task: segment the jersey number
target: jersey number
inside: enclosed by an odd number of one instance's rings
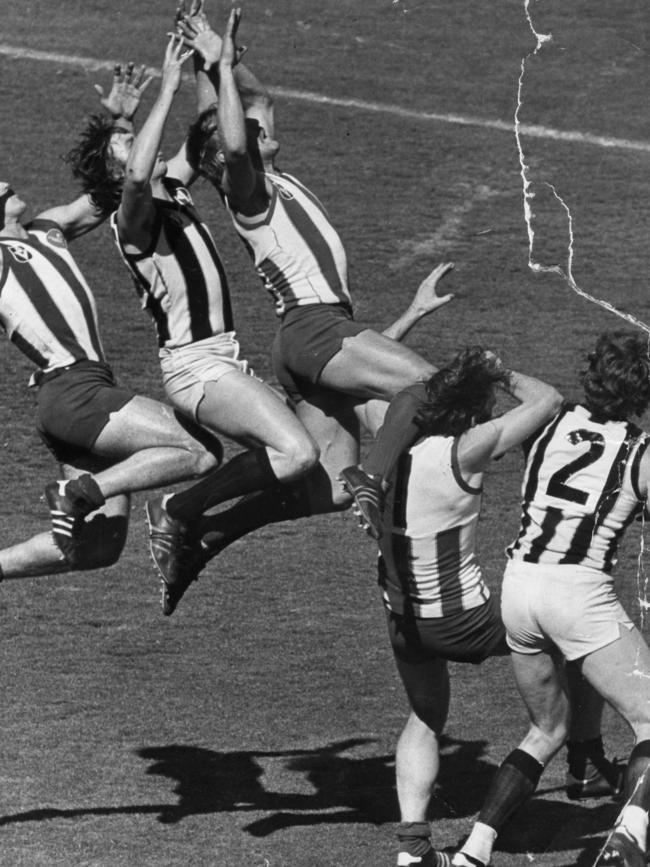
[[[605,445],[604,437],[598,432],[586,430],[577,430],[570,433],[567,438],[572,445],[576,445],[582,442],[589,442],[589,450],[564,466],[554,473],[548,483],[546,493],[550,496],[583,505],[587,502],[589,493],[566,483],[574,475],[599,459],[603,453]]]

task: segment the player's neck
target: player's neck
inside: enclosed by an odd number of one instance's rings
[[[25,238],[29,237],[28,233],[22,224],[16,220],[8,220],[0,231],[0,237],[16,237]]]

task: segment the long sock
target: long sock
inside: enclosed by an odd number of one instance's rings
[[[186,522],[196,521],[211,507],[227,500],[267,488],[277,483],[277,478],[271,466],[266,448],[258,448],[238,454],[223,466],[213,471],[185,490],[171,496],[165,504],[166,510],[172,518]]]
[[[461,850],[452,857],[452,864],[456,867],[462,867],[471,866],[473,862],[479,863],[485,865],[489,863],[497,833],[495,829],[477,820],[473,826],[470,835],[463,845]]]
[[[382,425],[363,463],[364,472],[384,479],[388,478],[401,454],[413,444],[422,434],[416,419],[418,410],[426,395],[425,385],[421,383],[410,387],[397,394],[390,403]]]
[[[625,777],[624,800],[632,805],[641,807],[647,811],[650,807],[650,740],[644,740],[636,744],[630,755]]]
[[[598,771],[612,785],[616,784],[617,767],[606,758],[602,737],[602,735],[585,740],[572,740],[567,743],[567,759],[569,773],[578,780],[584,780],[594,776]]]
[[[431,828],[428,822],[400,822],[397,831],[397,835],[400,851],[406,852],[415,857],[419,857],[424,855],[432,849],[430,841]]]
[[[312,512],[307,486],[300,481],[289,485],[277,485],[273,488],[244,497],[231,507],[213,516],[206,516],[199,525],[199,532],[206,558],[215,555],[236,540],[261,527],[274,523],[311,516]]]
[[[648,822],[648,812],[640,807],[632,805],[628,805],[623,809],[616,826],[616,830],[622,831],[632,838],[644,853],[646,849]]]
[[[495,773],[479,816],[478,821],[492,828],[499,833],[507,821],[520,805],[534,792],[543,771],[544,766],[526,751],[517,748],[509,754]]]

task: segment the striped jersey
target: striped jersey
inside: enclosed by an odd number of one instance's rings
[[[507,549],[508,557],[533,563],[578,564],[608,572],[615,566],[618,543],[628,525],[643,508],[644,498],[638,488],[639,463],[648,442],[645,434],[631,422],[599,421],[583,406],[568,405],[536,436],[529,450],[522,490],[522,512],[519,536]]]
[[[277,315],[281,316],[293,307],[314,304],[343,304],[351,308],[351,299],[348,288],[347,259],[343,244],[320,201],[293,176],[281,172],[265,172],[265,176],[271,184],[272,191],[268,209],[263,216],[248,217],[231,209],[226,198],[225,202],[237,230],[254,261],[258,273],[274,301]]]
[[[95,300],[83,276],[71,254],[60,226],[50,220],[36,219],[25,227],[29,238],[0,237],[0,250],[2,254],[2,267],[0,275],[0,323],[11,341],[43,372],[67,366],[81,360],[105,361],[99,333]]]
[[[477,607],[490,597],[489,591],[483,580],[475,550],[476,530],[480,512],[482,487],[472,487],[462,478],[457,461],[458,437],[430,436],[420,441],[401,457],[392,475],[386,498],[382,538],[380,542],[379,581],[385,605],[393,612],[424,618],[436,618]]]
[[[149,249],[139,254],[127,253],[119,236],[116,213],[112,215],[111,224],[118,249],[132,276],[143,307],[153,317],[160,347],[173,348],[190,344],[233,329],[233,321],[228,287],[225,272],[213,238],[195,209],[188,190],[177,180],[165,178],[163,182],[172,200],[154,198],[155,222],[152,240]]]

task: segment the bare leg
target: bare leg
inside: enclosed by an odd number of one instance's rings
[[[218,465],[218,458],[190,435],[180,424],[171,408],[157,401],[141,396],[136,396],[118,412],[112,415],[93,446],[93,454],[119,461],[109,468],[96,474],[95,480],[105,497],[158,487],[201,475]]]
[[[265,447],[275,476],[279,481],[286,482],[302,475],[314,465],[318,458],[317,446],[298,419],[276,392],[260,381],[238,371],[232,371],[215,382],[206,383],[204,398],[198,408],[198,419],[202,425],[217,434],[227,436],[232,439]]]
[[[339,352],[330,360],[323,370],[319,381],[323,386],[344,392],[362,399],[377,399],[389,400],[402,390],[414,384],[429,379],[436,369],[423,358],[402,344],[369,329],[354,336],[346,337]]]

